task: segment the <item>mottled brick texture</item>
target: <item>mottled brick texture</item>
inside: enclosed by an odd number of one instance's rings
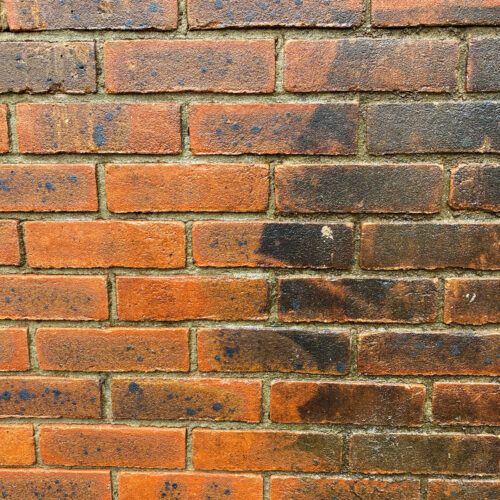
[[[500,45],[500,0],[0,0],[0,500],[500,500]]]

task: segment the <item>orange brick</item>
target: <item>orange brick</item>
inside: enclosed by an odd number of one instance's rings
[[[189,108],[189,123],[191,143],[191,149],[194,154],[293,154],[312,155],[316,154],[333,155],[347,155],[355,153],[357,142],[357,125],[358,105],[354,103],[334,103],[328,104],[306,103],[270,103],[266,104],[192,104]]]
[[[32,221],[24,223],[26,252],[29,266],[36,268],[97,268],[120,267],[147,268],[180,268],[185,266],[185,244],[184,223],[175,221],[167,222],[145,221],[73,221]]]
[[[451,278],[445,280],[444,313],[444,323],[450,323],[480,325],[490,323],[495,323],[500,322],[500,279],[476,278]]]
[[[98,208],[95,165],[73,164],[1,164],[0,169],[0,176],[2,180],[0,195],[0,212],[21,211],[25,212],[96,211]]]
[[[348,91],[403,91],[450,92],[456,88],[459,53],[459,42],[431,39],[387,39],[351,38],[334,40],[290,40],[285,43],[284,83],[285,90],[293,92]]]
[[[268,203],[269,179],[268,180],[269,166],[261,164],[198,164],[184,165],[170,164],[111,164],[106,166],[106,192],[109,211],[122,213],[131,212],[262,212],[267,209]]]
[[[139,427],[131,427],[115,425],[42,425],[40,431],[40,447],[41,457],[44,464],[53,465],[98,466],[108,467],[181,468],[185,467],[185,429],[181,428]]]
[[[354,500],[364,499],[375,500],[420,500],[420,485],[419,481],[406,480],[402,481],[388,481],[364,479],[320,478],[315,478],[279,476],[271,476],[271,500],[291,500],[331,499]]]
[[[193,463],[195,468],[210,470],[215,469],[233,471],[243,470],[256,471],[266,471],[270,470],[308,472],[335,472],[340,470],[342,451],[342,435],[311,432],[279,431],[269,430],[227,430],[193,429]]]
[[[117,288],[118,315],[122,320],[133,321],[151,320],[172,321],[191,319],[234,320],[240,319],[259,320],[268,318],[268,282],[260,278],[241,278],[221,276],[120,276],[116,278]]]
[[[101,418],[101,404],[100,383],[98,379],[34,376],[24,377],[2,377],[0,381],[0,417],[50,417],[55,418],[59,417],[74,418]]]
[[[3,469],[0,475],[0,490],[4,498],[11,500],[25,500],[29,498],[41,498],[54,499],[70,498],[74,500],[111,500],[111,490],[110,475],[109,471],[85,470],[72,471],[61,469]]]
[[[34,275],[14,275],[0,275],[0,318],[10,319],[69,320],[100,320],[108,318],[108,308],[106,276]]]
[[[171,496],[178,500],[189,500],[207,498],[214,500],[237,500],[245,498],[247,500],[262,500],[263,483],[261,475],[241,474],[236,475],[216,473],[188,472],[120,472],[118,478],[119,500],[155,500]]]
[[[0,371],[19,371],[28,370],[30,366],[27,337],[27,328],[19,328],[13,327],[0,329]]]
[[[10,146],[9,146],[8,123],[7,124],[8,108],[6,104],[0,104],[0,153],[4,153],[9,151]]]
[[[133,40],[108,41],[104,43],[104,67],[107,91],[111,93],[147,92],[182,92],[186,91],[240,93],[269,93],[274,90],[275,70],[274,40]]]
[[[353,255],[353,224],[338,224],[307,222],[244,222],[219,221],[215,222],[194,222],[192,232],[193,256],[195,264],[199,266],[226,267],[252,267],[335,268],[345,269],[351,267]]]
[[[20,254],[18,234],[18,222],[14,220],[0,220],[0,265],[20,265]]]
[[[496,426],[500,426],[500,384],[472,383],[446,383],[436,382],[433,387],[432,410],[434,422],[440,425],[465,425],[476,426],[481,425]]]
[[[35,463],[35,445],[32,425],[0,425],[0,465],[4,466],[15,465],[31,465]]]
[[[62,152],[71,153],[116,153],[169,154],[181,152],[180,121],[180,105],[171,103],[86,103],[21,103],[16,106],[18,145],[21,153],[53,154]]]
[[[190,378],[165,379],[155,378],[138,378],[114,379],[111,384],[111,391],[113,414],[114,418],[121,419],[170,420],[202,420],[259,422],[261,415],[261,396],[262,384],[261,380],[201,378]]]
[[[500,481],[488,480],[445,480],[431,479],[428,483],[428,491],[427,495],[428,500],[452,500],[458,498],[462,498],[465,500],[482,500],[500,498]]]
[[[36,343],[39,366],[46,370],[81,371],[106,371],[117,372],[132,371],[151,372],[160,371],[165,372],[188,371],[189,367],[188,328],[105,328],[101,329],[57,328],[38,328],[36,336]]]
[[[84,3],[79,0],[67,0],[62,4],[55,4],[50,0],[6,0],[5,5],[9,28],[13,31],[35,31],[68,29],[85,30],[102,29],[135,30],[153,29],[164,30],[174,30],[177,25],[177,0],[157,0],[153,3],[146,2],[142,3],[118,2],[107,3],[105,8],[97,2]]]
[[[359,382],[336,383],[330,382],[300,382],[278,381],[271,384],[271,390],[270,419],[276,422],[299,423],[326,423],[368,425],[415,426],[422,424],[426,391],[425,386],[417,384],[390,384]]]

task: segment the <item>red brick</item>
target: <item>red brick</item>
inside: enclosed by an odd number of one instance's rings
[[[276,192],[276,205],[279,212],[315,213],[320,212],[333,213],[338,212],[371,213],[434,213],[440,211],[443,179],[443,168],[439,165],[322,165],[278,165],[275,170]]]
[[[16,106],[18,142],[20,153],[50,154],[63,152],[68,153],[119,153],[164,154],[180,153],[181,149],[180,124],[180,105],[171,103],[87,103],[21,103]]]
[[[490,223],[483,224],[467,223],[392,223],[361,223],[360,254],[360,266],[365,269],[433,269],[449,267],[456,267],[485,270],[492,269],[500,269],[500,224]]]
[[[271,500],[291,500],[331,499],[354,500],[364,499],[375,500],[420,500],[420,481],[407,480],[401,481],[388,481],[365,479],[320,478],[277,476],[271,476]]]
[[[484,164],[465,164],[451,169],[449,200],[449,205],[453,208],[457,209],[480,210],[496,212],[500,211],[500,165]]]
[[[0,176],[3,180],[0,192],[0,212],[20,211],[25,212],[53,212],[96,211],[98,208],[95,165],[73,164],[1,164],[0,169]]]
[[[31,465],[35,463],[35,445],[32,425],[0,425],[0,465],[4,466],[17,465]],[[2,472],[1,476],[4,477]]]
[[[8,109],[6,104],[0,104],[0,153],[4,153],[9,151],[10,146],[9,145],[9,138],[7,118],[8,116]]]
[[[298,423],[326,423],[368,425],[415,426],[422,424],[426,391],[424,385],[410,384],[390,384],[359,382],[336,383],[332,382],[309,382],[277,381],[272,383],[271,390],[270,419],[275,422]]]
[[[165,222],[149,221],[72,221],[33,221],[24,223],[26,252],[29,266],[36,268],[97,268],[120,267],[145,268],[180,268],[186,266],[184,222],[174,221]]]
[[[199,266],[224,267],[257,267],[332,268],[348,269],[351,265],[353,257],[353,224],[337,224],[306,222],[247,222],[217,221],[215,222],[194,222],[192,231],[194,263]]]
[[[27,328],[19,328],[13,327],[0,329],[0,371],[21,371],[28,370],[30,367],[29,355],[27,339]]]
[[[261,415],[261,396],[262,384],[261,380],[201,378],[138,378],[114,379],[111,384],[111,392],[113,413],[114,419],[165,420],[202,420],[259,422]]]
[[[130,371],[153,372],[158,371],[165,372],[188,371],[189,367],[188,328],[128,328],[115,328],[90,329],[70,328],[38,328],[36,336],[36,345],[39,366],[44,370],[121,372]]]
[[[5,469],[0,473],[0,490],[4,498],[11,500],[25,500],[29,498],[44,498],[56,500],[67,498],[75,500],[111,500],[111,490],[110,475],[108,471],[85,470],[72,471],[61,469]]]
[[[480,38],[469,40],[468,46],[466,87],[468,92],[496,91],[500,91],[500,38]]]
[[[410,278],[406,279],[396,278],[280,278],[279,283],[279,301],[278,305],[280,320],[285,322],[310,321],[329,322],[405,323],[419,323],[432,322],[437,314],[437,279]]]
[[[367,148],[369,153],[378,155],[402,153],[491,153],[500,152],[500,131],[497,125],[500,111],[500,103],[492,101],[456,102],[397,102],[370,104],[367,109]]]
[[[157,320],[166,321],[177,321],[187,319],[236,320],[260,320],[268,318],[268,302],[269,294],[267,280],[260,278],[243,278],[223,276],[120,276],[116,278],[117,286],[118,318],[129,321]]]
[[[440,425],[467,425],[476,426],[481,425],[500,426],[500,384],[460,383],[447,383],[435,382],[433,389],[432,410],[434,422]]]
[[[351,437],[350,452],[350,469],[354,472],[390,474],[397,473],[434,474],[479,475],[497,474],[499,470],[500,437],[493,435],[468,435],[447,433],[445,434],[355,434]]]
[[[452,500],[458,498],[462,498],[465,500],[483,500],[488,499],[493,500],[500,497],[500,481],[486,480],[445,480],[431,479],[428,483],[427,496],[428,500]]]
[[[193,464],[196,469],[211,469],[234,471],[242,470],[261,471],[335,472],[340,470],[342,450],[342,435],[311,432],[279,431],[269,430],[227,430],[193,429]]]
[[[20,253],[18,235],[18,222],[14,220],[0,220],[0,265],[20,265]]]
[[[275,77],[274,38],[266,40],[160,40],[108,41],[104,43],[104,67],[107,91],[111,93],[143,92],[181,92],[188,91],[238,93],[273,93]]]
[[[269,181],[268,177],[269,169],[268,165],[258,164],[196,164],[186,165],[170,164],[111,164],[106,166],[106,189],[108,209],[113,212],[260,212],[267,210],[268,202]]]
[[[376,26],[407,26],[430,25],[494,25],[500,23],[500,15],[497,0],[459,0],[451,3],[446,0],[420,0],[417,5],[411,0],[373,0],[371,5],[372,13],[372,23]]]
[[[139,30],[145,29],[172,30],[177,27],[177,0],[157,0],[153,3],[145,2],[141,3],[121,2],[107,3],[105,7],[95,2],[88,3],[77,0],[65,0],[64,4],[55,3],[50,0],[6,0],[5,5],[8,23],[11,31],[31,31],[68,29],[85,30],[96,29]]]
[[[0,93],[9,92],[18,92],[36,93],[57,92],[75,94],[91,93],[96,91],[96,74],[94,42],[16,42],[1,42],[0,62],[2,69],[0,76]]]
[[[185,467],[185,428],[133,427],[114,425],[42,425],[40,431],[40,451],[43,464],[52,465],[99,466],[109,467],[180,468]]]
[[[333,155],[347,155],[355,153],[357,142],[357,121],[358,107],[356,103],[334,103],[328,104],[306,103],[272,103],[268,104],[194,104],[189,106],[189,121],[191,144],[191,149],[194,154],[293,154],[312,155],[316,154]]]
[[[140,498],[144,500],[155,500],[171,496],[177,500],[188,500],[205,498],[215,500],[236,500],[245,498],[247,500],[262,500],[263,481],[261,476],[248,474],[231,475],[231,474],[192,472],[120,472],[118,476],[119,500],[136,500]]]
[[[108,318],[107,284],[105,276],[38,275],[11,275],[0,275],[0,318],[9,319],[68,320],[102,320]]]
[[[444,312],[444,323],[450,323],[480,325],[490,323],[495,323],[500,322],[500,279],[476,278],[450,278],[445,281]]]
[[[369,375],[488,375],[492,376],[500,375],[500,333],[476,332],[455,332],[451,331],[431,332],[361,332],[358,338],[358,372]]]
[[[101,414],[100,382],[96,379],[78,378],[37,377],[24,377],[2,377],[0,384],[0,417],[42,417],[91,418],[100,418]]]
[[[346,331],[303,330],[279,328],[240,329],[230,328],[197,328],[197,347],[198,367],[199,371],[242,372],[286,372],[344,375],[349,372],[350,344],[350,334]]]
[[[285,42],[284,86],[286,91],[297,92],[349,91],[405,91],[450,92],[456,88],[459,53],[459,42],[431,39],[384,39],[352,38],[333,40],[292,40]]]

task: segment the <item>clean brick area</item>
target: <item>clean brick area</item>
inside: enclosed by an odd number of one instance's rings
[[[0,0],[0,500],[497,500],[500,493],[500,0]]]

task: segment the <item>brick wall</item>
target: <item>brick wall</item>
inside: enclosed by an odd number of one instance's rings
[[[500,75],[500,0],[178,0],[1,0],[0,53],[0,495],[2,499],[151,500],[493,500],[500,497],[499,465],[500,371]]]

